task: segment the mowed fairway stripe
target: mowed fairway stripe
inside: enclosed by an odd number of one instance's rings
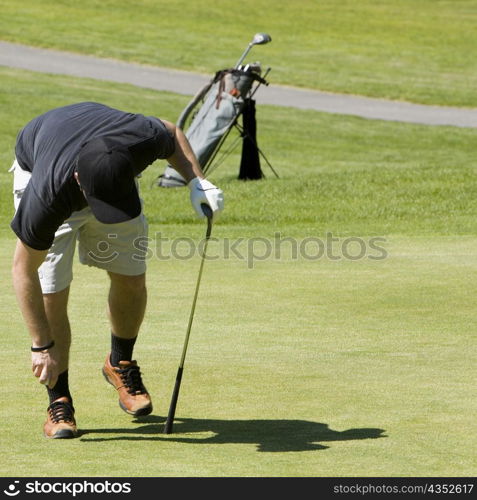
[[[135,475],[343,476],[472,475],[473,447],[469,445],[470,415],[475,414],[475,399],[471,398],[475,374],[471,343],[475,334],[468,329],[475,312],[477,256],[476,237],[388,237],[388,258],[380,262],[316,261],[294,260],[284,255],[280,261],[266,260],[249,270],[241,260],[218,260],[206,263],[177,414],[176,434],[164,436],[162,431],[186,324],[198,261],[149,261],[149,308],[137,350],[147,385],[155,400],[155,414],[142,421],[132,421],[118,409],[115,393],[101,380],[100,367],[109,342],[105,309],[106,278],[95,270],[76,265],[72,292],[71,319],[75,336],[71,365],[72,388],[75,394],[79,425],[86,432],[80,439],[56,448],[54,461],[59,475],[79,475],[75,463],[82,463],[81,475]],[[1,463],[3,475],[27,474],[34,461],[37,475],[50,475],[53,461],[35,461],[52,444],[39,435],[45,396],[29,372],[27,337],[11,296],[2,304],[6,335],[11,347],[1,352],[2,362],[11,368],[0,416],[5,425],[4,444],[16,450],[17,461]],[[15,388],[19,382],[31,410],[19,420],[8,418],[8,409],[18,404]],[[113,459],[126,448],[135,456],[141,456],[141,467],[131,471],[131,465]],[[11,242],[2,240],[2,282],[7,283]],[[25,351],[25,356],[12,366],[11,354]]]

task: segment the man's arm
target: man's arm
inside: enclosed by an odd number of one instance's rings
[[[189,183],[194,177],[204,178],[204,175],[201,169],[198,161],[192,149],[188,140],[180,128],[176,127],[173,123],[163,120],[162,121],[171,134],[173,134],[175,146],[175,150],[173,154],[167,158],[168,163]]]
[[[184,178],[187,183],[190,190],[190,196],[191,202],[199,217],[204,217],[204,213],[202,209],[202,205],[208,205],[214,214],[224,209],[223,192],[209,181],[205,179],[198,160],[182,130],[170,122],[162,121],[171,134],[173,134],[175,146],[175,151],[167,160],[172,167]]]
[[[38,274],[38,269],[45,259],[47,252],[33,249],[18,239],[14,255],[12,271],[13,277],[13,285],[20,308],[31,337],[33,347],[41,347],[47,345],[53,340],[45,311],[42,292]],[[44,351],[37,353],[32,353],[32,370],[35,376],[39,378],[40,383],[53,387],[56,383],[58,373],[54,347],[48,351]]]

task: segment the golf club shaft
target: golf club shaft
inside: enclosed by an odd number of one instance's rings
[[[170,434],[172,431],[173,424],[179,393],[182,377],[183,367],[179,367],[176,377],[173,393],[171,399],[170,406],[167,418],[164,429],[164,434]]]
[[[194,316],[195,310],[201,278],[204,264],[207,246],[208,238],[206,238],[204,245],[197,282],[190,314],[189,319],[187,330],[186,337],[184,344],[181,358],[179,367],[182,368],[184,364],[188,343],[191,329]]]
[[[175,413],[180,389],[184,365],[188,345],[199,289],[206,253],[208,241],[211,234],[213,213],[208,205],[203,204],[202,209],[207,218],[207,231],[203,251],[201,257],[201,262],[190,315],[187,330],[186,337],[184,343],[180,362],[176,377],[175,383],[168,414],[164,429],[164,434],[170,434],[172,430]]]
[[[248,53],[252,47],[253,46],[251,42],[247,47],[246,49],[240,58],[237,62],[235,66],[235,69],[237,69],[245,58]]]
[[[238,61],[235,66],[235,69],[239,69],[238,68],[245,58],[248,53],[252,47],[253,46],[259,44],[265,44],[270,42],[271,40],[271,36],[266,33],[256,33],[253,39],[248,45],[246,49]]]

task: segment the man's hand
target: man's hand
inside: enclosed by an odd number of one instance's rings
[[[47,351],[37,352],[39,353],[32,352],[31,359],[32,357],[32,369],[34,376],[38,378],[40,383],[52,389],[56,384],[58,377],[58,364],[56,358],[57,353],[55,347],[53,347]]]
[[[202,203],[207,205],[212,209],[215,218],[216,214],[223,210],[224,204],[223,191],[218,188],[206,179],[202,179],[198,177],[194,177],[188,184],[190,191],[190,196],[191,202],[199,217],[204,217],[205,215],[201,207]]]

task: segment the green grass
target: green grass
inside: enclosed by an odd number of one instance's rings
[[[162,434],[181,350],[199,260],[161,262],[154,259],[149,262],[149,308],[136,352],[156,408],[151,416],[135,421],[120,411],[114,392],[104,381],[99,371],[108,348],[108,328],[104,312],[107,283],[101,272],[76,266],[70,311],[74,334],[70,375],[82,436],[74,441],[52,442],[40,437],[46,397],[30,374],[27,338],[11,293],[4,295],[1,307],[9,341],[0,354],[2,364],[9,367],[1,412],[4,448],[15,450],[15,461],[6,458],[0,462],[0,474],[8,476],[111,476],[118,477],[177,476],[276,477],[473,476],[475,469],[475,398],[471,397],[475,372],[474,334],[468,329],[475,316],[476,237],[432,237],[420,238],[390,237],[387,246],[389,259],[379,262],[293,261],[289,259],[261,262],[251,271],[239,260],[210,261],[206,266],[188,352],[174,430],[168,437]],[[2,238],[2,282],[8,280],[8,263],[14,242]],[[20,415],[10,418],[15,407]]]
[[[1,68],[0,117],[0,208],[0,278],[5,287],[0,306],[5,341],[0,358],[9,375],[3,377],[2,449],[15,451],[14,461],[7,453],[0,462],[0,474],[7,476],[67,476],[272,477],[474,476],[475,470],[475,361],[473,357],[477,260],[475,130],[447,127],[427,127],[265,106],[258,109],[259,143],[281,177],[277,180],[263,163],[266,180],[245,183],[237,180],[239,150],[210,176],[225,191],[226,209],[215,225],[209,252],[218,258],[206,262],[186,363],[173,434],[165,437],[162,432],[182,348],[199,264],[199,259],[160,259],[155,251],[148,263],[149,306],[136,351],[156,408],[150,417],[134,421],[119,409],[114,392],[99,372],[110,345],[105,308],[107,281],[104,273],[76,264],[69,311],[74,333],[70,374],[81,438],[70,441],[46,441],[41,434],[47,398],[29,368],[29,341],[9,284],[14,238],[8,226],[12,214],[10,165],[16,132],[29,119],[50,107],[86,99],[101,101],[120,108],[175,119],[188,98],[120,85]],[[151,184],[165,166],[160,162],[146,171],[141,183],[152,231],[170,239],[188,236],[195,244],[204,236],[205,224],[194,217],[186,189],[159,189]],[[343,258],[346,238],[362,238],[368,253],[357,261]],[[283,241],[279,252],[262,261],[264,240],[273,245],[276,232]],[[331,252],[317,259],[317,245],[330,232],[335,239]],[[370,241],[377,236],[386,258],[374,261]],[[225,257],[225,242],[238,242],[237,252]],[[303,251],[293,258],[291,236]]]
[[[379,235],[391,233],[418,234],[476,234],[477,188],[475,177],[477,162],[474,156],[475,130],[450,127],[434,127],[368,120],[352,117],[263,106],[257,110],[259,144],[281,178],[276,178],[262,159],[262,167],[267,179],[256,182],[237,181],[240,147],[211,175],[211,179],[223,187],[227,196],[227,209],[219,223],[238,236],[267,234],[272,235],[277,231],[287,231],[298,237],[331,231],[341,235]],[[16,134],[24,122],[52,107],[81,100],[95,100],[127,110],[156,115],[171,120],[175,119],[187,101],[183,96],[137,89],[127,85],[109,84],[88,80],[38,74],[17,70],[1,68],[0,73],[6,92],[0,93],[0,157],[5,165],[10,165],[13,159],[13,147]],[[153,185],[155,178],[164,170],[165,162],[158,162],[146,172],[142,181],[142,193],[150,210],[149,217],[152,224],[198,224],[191,211],[183,208],[189,194],[181,190],[159,189]],[[10,176],[5,169],[0,175],[5,195],[0,198],[2,213],[11,215],[13,211],[8,193]],[[302,133],[302,123],[307,123],[307,133]],[[277,123],[286,123],[287,127],[276,127]]]
[[[268,46],[254,47],[249,60],[260,60],[265,67],[272,66],[271,82],[331,91],[426,103],[476,107],[477,103],[475,91],[477,66],[473,53],[476,42],[477,0],[359,0],[343,0],[328,2],[320,0],[274,1],[264,0],[242,1],[239,5],[231,0],[166,1],[144,0],[134,2],[85,0],[81,2],[49,0],[3,0],[0,15],[1,39],[33,45],[212,74],[220,68],[233,67],[255,32],[265,31],[271,34],[273,41]]]

